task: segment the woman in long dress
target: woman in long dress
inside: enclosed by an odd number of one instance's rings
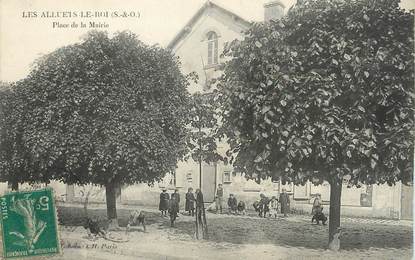
[[[166,189],[163,189],[161,194],[160,195],[159,210],[161,211],[161,215],[163,216],[167,216],[167,212],[169,208],[169,205],[170,195],[168,194]]]

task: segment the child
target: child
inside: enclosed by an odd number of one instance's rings
[[[179,190],[176,188],[174,192],[171,196],[171,198],[170,202],[173,203],[171,206],[176,208],[174,210],[176,213],[176,217],[178,217],[179,210],[180,206],[180,197]]]
[[[228,205],[229,213],[231,213],[236,214],[237,208],[237,201],[233,194],[230,194],[229,198],[228,199]]]
[[[278,210],[278,205],[279,205],[278,201],[275,196],[272,196],[270,203],[270,213],[269,213],[272,218],[273,215],[276,219],[277,218]]]
[[[321,222],[322,220],[323,225],[326,225],[327,217],[324,215],[323,210],[321,199],[321,194],[317,194],[313,204],[312,213],[313,216],[311,222],[313,223],[315,219],[318,225],[320,220]]]
[[[237,208],[238,212],[238,214],[240,214],[245,215],[246,213],[246,206],[244,201],[239,201]]]
[[[266,216],[269,211],[269,200],[264,194],[260,194],[259,209],[259,216],[262,217],[266,218]]]
[[[171,197],[169,205],[169,212],[171,224],[171,227],[174,227],[174,223],[176,219],[178,216],[179,207],[178,203],[177,196],[171,196]]]

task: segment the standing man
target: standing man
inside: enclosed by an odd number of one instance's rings
[[[218,208],[220,210],[220,214],[222,214],[223,204],[224,199],[223,198],[223,194],[224,196],[223,191],[222,184],[219,184],[216,192],[216,212],[218,212]]]
[[[285,215],[283,216],[286,217],[290,210],[290,203],[289,196],[286,192],[286,190],[287,189],[283,188],[279,198],[279,201],[281,205],[281,213]]]

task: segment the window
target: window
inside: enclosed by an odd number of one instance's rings
[[[213,65],[218,63],[218,36],[215,32],[211,31],[207,34],[208,46],[208,65]]]
[[[223,174],[223,182],[226,183],[230,183],[231,181],[231,176],[230,171],[225,171]]]

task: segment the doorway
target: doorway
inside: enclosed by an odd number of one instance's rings
[[[412,220],[413,218],[413,185],[406,185],[402,184],[401,201],[401,219],[408,220]]]
[[[203,165],[202,174],[202,190],[204,197],[204,201],[207,202],[213,202],[214,200],[215,195],[216,179],[216,164],[211,163],[213,164],[207,164]]]

